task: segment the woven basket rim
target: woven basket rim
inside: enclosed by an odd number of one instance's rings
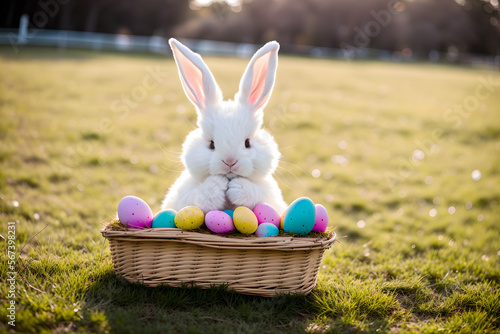
[[[330,247],[337,239],[336,233],[333,231],[330,237],[315,238],[305,237],[282,236],[270,237],[259,237],[253,236],[237,238],[220,235],[215,235],[173,228],[136,229],[124,230],[113,230],[108,227],[99,230],[106,239],[116,239],[143,242],[173,242],[171,241],[195,244],[202,246],[214,248],[235,249],[299,250],[326,249]]]

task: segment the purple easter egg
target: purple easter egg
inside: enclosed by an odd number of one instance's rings
[[[235,226],[231,217],[227,213],[218,210],[214,210],[207,213],[205,217],[205,223],[208,229],[215,233],[221,234],[233,232],[235,230]]]
[[[117,212],[119,221],[128,228],[142,229],[147,227],[151,227],[153,219],[153,214],[151,209],[147,203],[143,200],[135,196],[124,196],[119,203]]]
[[[315,224],[312,231],[321,232],[325,232],[329,222],[328,213],[326,209],[323,205],[319,204],[315,204],[316,213],[316,217]]]

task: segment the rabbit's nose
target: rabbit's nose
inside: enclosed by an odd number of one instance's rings
[[[228,158],[224,160],[222,160],[224,164],[225,164],[230,167],[234,166],[238,161],[231,157],[229,158]]]

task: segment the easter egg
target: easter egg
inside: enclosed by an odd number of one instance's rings
[[[224,212],[230,216],[231,218],[232,219],[233,219],[233,215],[234,211],[233,210],[229,210],[230,209],[222,211]]]
[[[321,232],[325,232],[329,222],[328,213],[326,209],[323,205],[319,204],[316,204],[315,207],[316,213],[316,217],[314,226],[312,231]]]
[[[171,209],[160,210],[153,218],[152,227],[155,228],[176,228],[175,222],[174,221],[176,213],[176,211]]]
[[[287,210],[285,210],[282,214],[280,218],[280,222],[279,227],[280,230],[283,230],[283,224],[284,218],[287,212]]]
[[[273,224],[277,227],[279,227],[280,223],[280,216],[276,210],[270,205],[265,203],[260,203],[255,206],[255,207],[253,211],[258,220],[258,224],[269,223]]]
[[[235,230],[235,227],[232,219],[227,213],[218,210],[214,210],[207,213],[205,217],[205,223],[208,229],[215,233],[221,234],[225,233],[229,233]]]
[[[125,196],[120,200],[117,211],[118,218],[122,224],[129,228],[134,228],[141,229],[147,227],[151,227],[152,222],[153,218],[153,214],[151,209],[147,203],[143,200],[135,196]]]
[[[174,222],[176,227],[187,230],[191,230],[196,229],[202,226],[204,221],[204,215],[203,211],[199,208],[195,206],[189,206],[182,209],[175,215]]]
[[[256,217],[252,210],[246,207],[240,206],[235,209],[233,215],[233,220],[235,227],[240,233],[249,235],[255,232],[258,226],[258,222]]]
[[[261,223],[263,224],[259,224],[255,233],[258,237],[268,237],[275,236],[279,234],[279,230],[278,228],[275,224],[271,223]]]
[[[306,197],[301,197],[290,204],[284,216],[283,223],[283,227],[284,231],[288,233],[291,232],[297,234],[306,235],[311,232],[314,227],[316,219],[316,209],[312,200]]]

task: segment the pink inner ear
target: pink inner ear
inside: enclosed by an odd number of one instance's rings
[[[184,90],[188,96],[189,99],[201,108],[205,108],[205,97],[203,87],[203,74],[201,70],[188,58],[179,50],[177,48],[173,48],[178,64],[182,71],[181,80],[182,85]]]
[[[249,100],[250,105],[254,105],[261,96],[266,84],[267,73],[271,52],[269,52],[255,60],[253,68],[253,75],[252,86],[250,91]]]

